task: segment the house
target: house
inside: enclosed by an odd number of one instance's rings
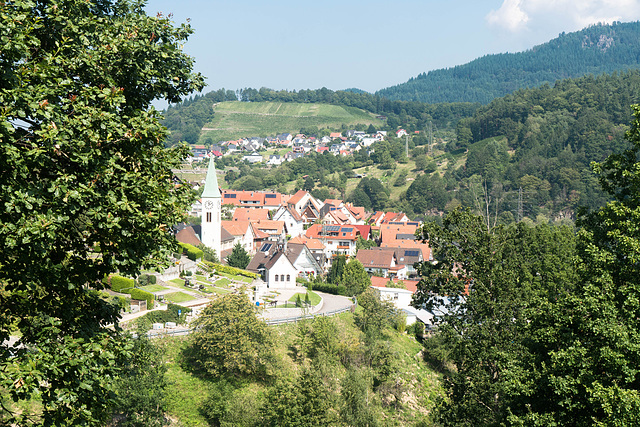
[[[284,161],[284,159],[282,156],[278,155],[270,155],[267,164],[271,166],[277,166],[281,165]]]
[[[327,225],[339,225],[350,224],[349,219],[341,210],[333,210],[326,213],[321,219],[321,223]]]
[[[305,220],[301,215],[296,209],[292,208],[292,204],[288,203],[287,206],[281,206],[276,212],[273,217],[274,220],[281,221],[285,222],[286,232],[290,237],[295,237],[300,235],[304,233],[304,228]]]
[[[283,221],[269,220],[259,220],[255,221],[251,221],[251,225],[257,238],[261,237],[265,240],[271,241],[273,242],[284,241],[286,237],[285,230],[285,224]],[[261,235],[266,233],[266,238]]]
[[[269,210],[264,208],[255,208],[239,207],[234,210],[232,218],[233,221],[248,221],[269,220]]]
[[[320,202],[319,202],[308,192],[304,190],[298,190],[287,202],[287,207],[288,207],[294,210],[299,214],[302,214],[307,207],[311,206],[318,210],[320,206]]]
[[[199,236],[200,232],[200,226],[189,225],[185,224],[180,225],[175,227],[175,237],[178,242],[189,244],[197,247],[198,245],[202,244]],[[198,228],[198,230],[195,229]]]
[[[403,129],[400,129],[396,131],[396,137],[401,138],[403,136],[409,135],[407,131]]]
[[[342,138],[342,136],[341,132],[334,132],[330,133],[329,137],[331,140],[339,138]]]
[[[191,146],[191,151],[194,158],[202,159],[203,158],[208,154],[208,152],[207,148],[203,145],[196,145],[198,144]]]
[[[283,289],[290,289],[296,287],[296,283],[297,271],[290,259],[286,255],[286,243],[276,243],[263,243],[248,265],[247,270],[261,275],[262,279],[268,288]]]
[[[292,141],[293,137],[293,135],[289,133],[285,133],[277,135],[277,138],[281,143],[285,141]]]
[[[371,280],[372,283],[371,288],[377,291],[381,299],[392,302],[397,309],[402,310],[406,317],[406,322],[408,326],[419,320],[428,327],[432,327],[434,315],[426,310],[412,307],[411,304],[413,295],[417,290],[418,281],[412,280],[403,280],[402,284],[405,288],[395,287],[388,287],[389,279],[380,277],[372,277]],[[398,286],[400,281],[399,279],[393,279],[394,286]]]
[[[275,192],[228,190],[222,190],[222,204],[230,204],[237,207],[265,208],[270,210],[278,208],[283,202],[283,194]]]
[[[357,207],[350,203],[342,205],[341,211],[350,218],[349,224],[365,225],[366,212],[364,207]]]
[[[327,259],[325,253],[325,246],[320,240],[316,239],[308,238],[304,235],[300,235],[291,239],[288,244],[301,244],[305,245],[321,268],[325,271],[327,270]]]
[[[320,240],[325,247],[325,254],[329,262],[334,257],[339,255],[354,256],[356,252],[356,245],[357,237],[360,236],[358,229],[353,226],[339,225],[330,225],[314,224],[306,230],[305,236],[309,238]]]
[[[233,221],[221,220],[222,230],[221,234],[225,232],[234,237],[233,239],[232,247],[239,243],[247,252],[251,254],[255,253],[254,245],[255,233],[250,221]],[[223,259],[222,254],[225,249],[221,247],[221,259]]]
[[[241,160],[246,161],[252,164],[261,162],[264,160],[261,154],[258,153],[254,151],[251,154],[243,156]]]
[[[402,279],[406,278],[406,266],[403,264],[398,264],[394,249],[372,248],[374,249],[360,249],[356,255],[356,259],[361,262],[365,270],[370,274],[385,277],[396,277]]]

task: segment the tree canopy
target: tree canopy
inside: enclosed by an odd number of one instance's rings
[[[3,255],[0,267],[0,343],[8,338],[12,326],[20,330],[22,347],[8,352],[5,343],[0,354],[0,389],[17,401],[37,396],[42,400],[41,424],[48,425],[98,424],[106,416],[112,397],[109,379],[128,349],[116,340],[118,332],[105,327],[117,322],[119,309],[103,300],[90,288],[101,289],[104,275],[117,271],[132,275],[166,257],[175,244],[166,228],[181,219],[192,198],[191,188],[177,184],[171,171],[187,153],[184,148],[164,149],[165,129],[158,123],[159,115],[149,104],[158,97],[175,103],[184,95],[203,87],[203,77],[192,72],[193,60],[179,48],[193,30],[186,24],[175,28],[167,16],[147,17],[143,2],[61,0],[44,2],[16,1],[0,3],[0,36],[3,46],[0,61],[0,195],[4,207],[0,213],[0,245]],[[12,412],[3,407],[2,414],[9,422],[24,426],[34,422],[28,412]]]

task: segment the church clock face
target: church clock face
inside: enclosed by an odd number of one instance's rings
[[[214,202],[211,200],[207,200],[204,205],[206,209],[212,209],[214,206]]]

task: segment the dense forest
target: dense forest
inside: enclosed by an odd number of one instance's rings
[[[551,84],[560,79],[579,77],[588,74],[610,73],[615,71],[636,68],[640,65],[640,22],[616,23],[610,25],[594,25],[580,31],[567,34],[563,33],[553,40],[523,52],[488,55],[465,64],[446,69],[440,69],[421,74],[405,83],[380,90],[375,95],[394,100],[418,101],[431,103],[446,102],[475,102],[486,104],[494,99],[508,94],[520,88],[536,87],[546,83]]]

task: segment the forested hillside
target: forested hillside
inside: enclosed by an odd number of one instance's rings
[[[509,217],[518,214],[518,200],[521,200],[522,214],[535,218],[539,214],[572,216],[578,206],[599,207],[606,201],[590,168],[590,162],[604,160],[610,153],[623,151],[629,145],[624,139],[631,113],[630,105],[640,101],[640,72],[636,71],[559,81],[553,88],[547,85],[536,89],[521,90],[493,102],[476,113],[473,118],[461,120],[457,130],[457,148],[469,148],[464,167],[445,172],[443,185],[458,195],[463,204],[472,204],[476,196],[464,190],[473,187],[469,182],[485,182],[487,192],[492,193],[492,203],[503,202],[503,206],[497,208]]]
[[[633,68],[640,66],[640,21],[630,23],[615,23],[611,25],[595,25],[574,33],[562,34],[549,42],[523,52],[488,55],[466,64],[446,69],[440,69],[421,74],[405,83],[380,90],[375,95],[394,100],[418,101],[431,103],[448,102],[477,102],[485,104],[496,98],[506,95],[520,88],[536,87],[546,83],[552,84],[559,79],[578,77],[588,74],[595,75]]]

